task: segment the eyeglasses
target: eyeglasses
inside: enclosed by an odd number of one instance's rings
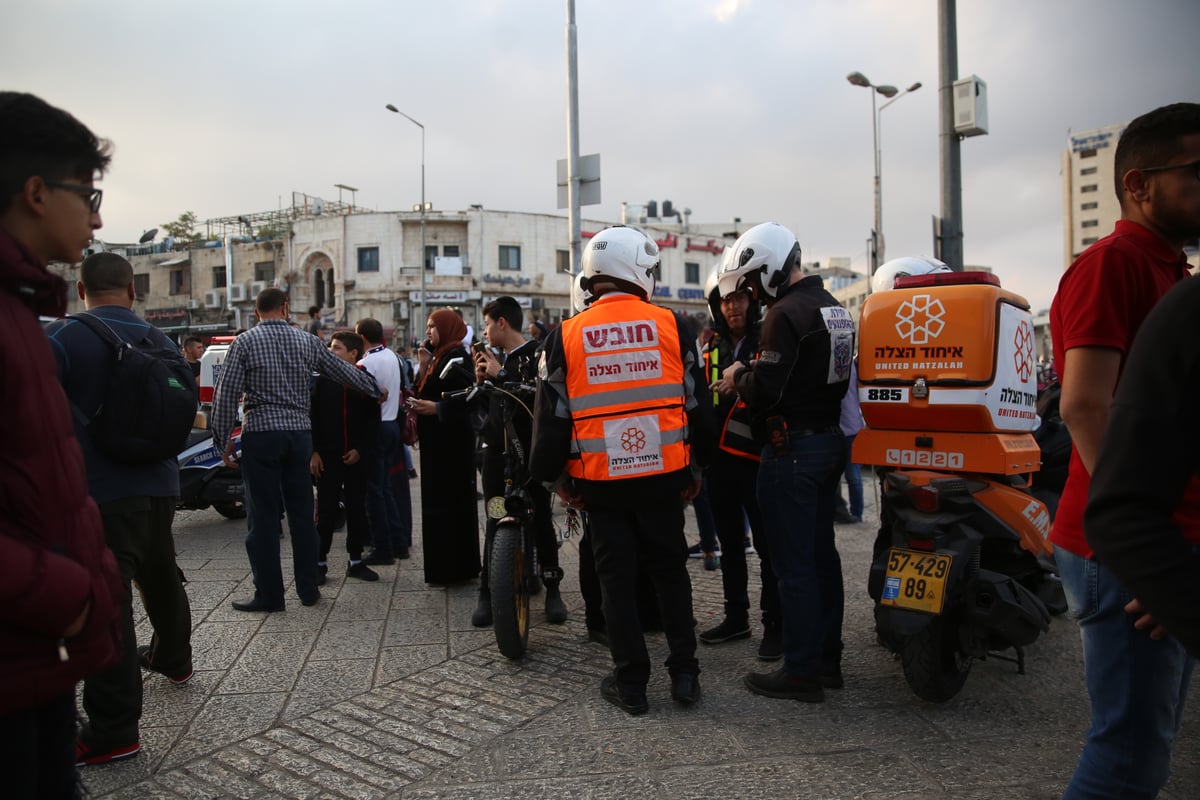
[[[1187,169],[1193,171],[1195,177],[1200,181],[1200,160],[1182,164],[1141,168],[1139,171],[1143,173],[1148,173],[1181,170]]]
[[[46,181],[44,185],[54,188],[62,189],[80,194],[86,197],[91,212],[95,213],[99,212],[101,206],[103,193],[101,189],[80,184],[61,182]]]

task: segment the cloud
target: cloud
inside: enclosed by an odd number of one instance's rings
[[[728,23],[736,16],[741,7],[745,7],[750,5],[751,0],[719,0],[711,12],[714,19],[721,23]]]

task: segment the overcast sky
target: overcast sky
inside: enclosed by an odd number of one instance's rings
[[[390,102],[426,126],[426,196],[436,209],[457,210],[478,202],[491,209],[555,213],[555,161],[567,153],[566,0],[210,0],[206,3],[132,0],[13,0],[0,27],[0,71],[7,88],[30,91],[71,112],[115,144],[115,159],[105,181],[103,240],[128,241],[190,209],[202,219],[275,209],[296,191],[337,199],[336,182],[356,186],[358,204],[380,210],[408,209],[420,199],[421,131],[383,106]],[[577,0],[581,153],[601,153],[603,204],[583,209],[587,217],[617,220],[621,201],[671,200],[698,222],[777,220],[795,230],[808,261],[846,255],[865,270],[865,243],[873,218],[871,96],[844,78],[857,69],[878,84],[925,85],[882,112],[883,212],[888,256],[932,253],[930,216],[939,212],[937,3],[933,0]],[[958,0],[958,75],[978,74],[988,84],[990,133],[962,141],[965,261],[990,266],[1037,309],[1049,304],[1062,266],[1062,186],[1059,161],[1069,133],[1120,123],[1167,102],[1200,100],[1200,2],[1193,0]]]

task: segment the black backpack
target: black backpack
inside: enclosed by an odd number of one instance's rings
[[[148,337],[136,346],[122,339],[100,318],[86,312],[69,316],[88,327],[112,349],[114,356],[100,408],[90,417],[72,403],[74,414],[89,430],[92,440],[103,454],[114,461],[133,464],[148,464],[177,456],[184,446],[193,426],[197,409],[198,392],[191,368],[175,351],[156,346]]]

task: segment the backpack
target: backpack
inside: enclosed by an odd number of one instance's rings
[[[87,428],[98,450],[112,460],[130,464],[147,464],[175,457],[184,447],[194,423],[199,393],[189,364],[172,349],[157,347],[147,338],[136,346],[119,337],[108,324],[94,315],[84,312],[69,316],[86,326],[112,348],[114,355],[100,408],[88,416],[72,402],[74,416]]]

